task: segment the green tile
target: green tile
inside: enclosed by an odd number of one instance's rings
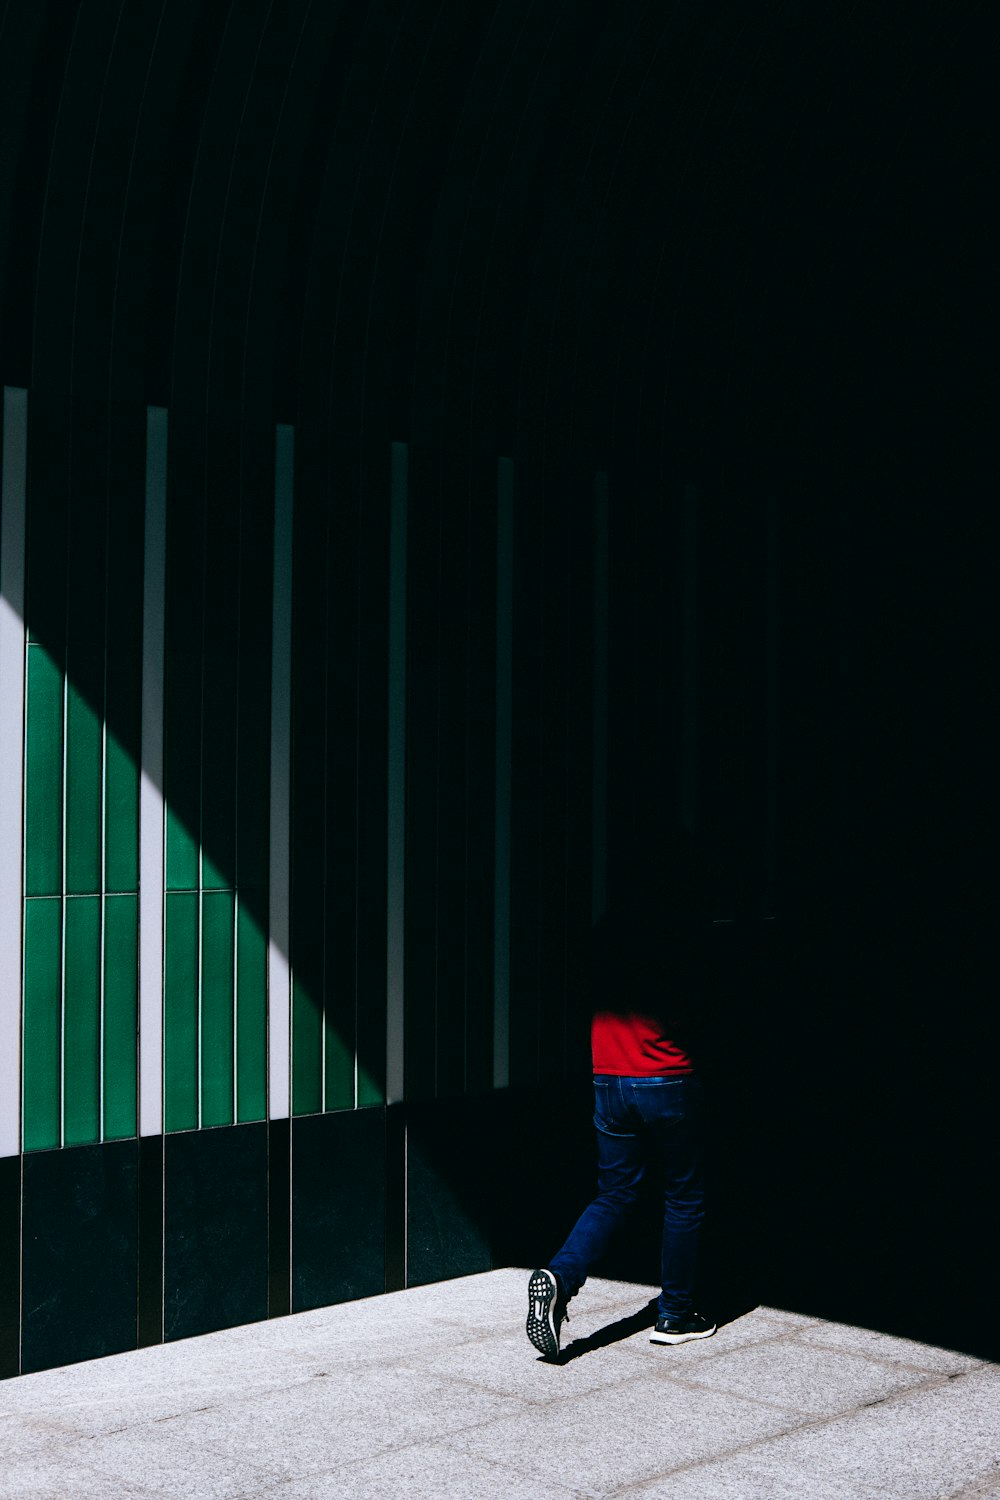
[[[267,945],[262,922],[257,920],[242,896],[238,906],[237,931],[237,1117],[240,1122],[263,1119],[266,1113],[267,1050]],[[267,898],[262,892],[257,903],[262,909]]]
[[[197,1128],[198,1122],[198,894],[169,892],[165,896],[164,1091],[165,1129],[169,1131]]]
[[[28,442],[26,541],[26,613],[30,641],[40,641],[51,649],[60,650],[66,637],[67,571],[71,437],[69,398],[35,389],[31,390]]]
[[[165,726],[166,873],[166,885],[169,890],[197,890],[201,791],[201,658],[193,653],[168,654],[166,669]]]
[[[357,1095],[357,1107],[363,1107],[381,1104],[385,1102],[385,1090],[384,1077],[378,1074],[373,1070],[364,1066],[359,1057],[358,1064]]]
[[[236,658],[213,651],[205,653],[202,767],[202,884],[205,889],[234,890],[236,875],[236,807],[237,761],[236,730],[238,715]]]
[[[309,991],[300,979],[295,977],[292,988],[292,1114],[316,1113],[322,1111],[322,1007],[317,995]]]
[[[63,1054],[64,1145],[91,1143],[100,1140],[101,944],[101,899],[98,895],[67,899],[65,913],[65,964]]]
[[[62,760],[63,678],[61,670],[43,645],[33,644],[28,647],[26,712],[27,720],[25,811],[25,894],[29,896],[59,894],[62,888]]]
[[[105,899],[103,1136],[106,1140],[134,1136],[137,1128],[137,999],[138,977],[138,898],[133,895],[110,895]]]
[[[139,767],[128,752],[121,746],[109,730],[106,743],[105,866],[106,889],[111,892],[135,892],[138,888],[138,841]]]
[[[354,1106],[355,1081],[354,1077],[355,1065],[353,1041],[353,1029],[347,1016],[327,1016],[325,1031],[325,1042],[326,1054],[325,1109],[330,1110],[350,1108]]]
[[[270,738],[261,728],[270,724],[270,659],[261,653],[249,653],[241,649],[239,691],[239,738],[237,808],[237,879],[240,890],[264,888],[268,882],[270,781]]]
[[[25,904],[24,937],[23,1092],[24,1150],[45,1149],[60,1146],[61,989],[62,902],[60,898],[29,899]]]
[[[201,1050],[202,1126],[212,1126],[234,1123],[234,941],[235,897],[231,892],[212,891],[204,893],[202,912],[202,987]]]
[[[141,664],[138,657],[109,650],[107,665],[106,711],[105,822],[105,882],[108,891],[135,892],[138,888],[138,833]]]
[[[66,833],[66,888],[68,893],[91,894],[101,890],[102,706],[103,694],[103,658],[80,662],[71,660],[66,705],[67,720]]]
[[[198,838],[188,822],[174,811],[173,807],[167,804],[165,819],[166,866],[166,889],[192,891],[198,889]]]

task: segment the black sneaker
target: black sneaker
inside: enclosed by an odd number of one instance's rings
[[[679,1344],[693,1340],[706,1338],[716,1333],[716,1326],[700,1315],[694,1312],[682,1315],[658,1318],[653,1332],[650,1336],[650,1342],[660,1344]]]
[[[531,1343],[548,1359],[554,1359],[559,1355],[561,1326],[567,1318],[566,1303],[555,1274],[543,1267],[533,1272],[529,1280],[528,1294],[529,1298],[526,1332]]]

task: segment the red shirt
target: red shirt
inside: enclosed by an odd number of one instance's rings
[[[591,1034],[594,1073],[628,1077],[671,1076],[691,1073],[693,1068],[689,1055],[667,1035],[662,1022],[651,1016],[598,1010],[593,1016]]]

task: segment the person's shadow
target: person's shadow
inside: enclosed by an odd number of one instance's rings
[[[555,1360],[546,1361],[544,1356],[540,1356],[541,1361],[562,1365],[595,1351],[612,1345],[654,1326],[658,1311],[658,1299],[654,1297],[640,1309],[566,1345]],[[718,1328],[753,1310],[753,1305],[744,1298],[732,1300],[732,1304],[721,1308],[717,1321]]]

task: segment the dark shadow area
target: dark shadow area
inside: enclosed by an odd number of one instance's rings
[[[658,1300],[654,1297],[640,1309],[583,1337],[572,1339],[561,1348],[559,1356],[555,1363],[562,1365],[596,1351],[610,1346],[654,1326],[658,1315]],[[719,1328],[752,1310],[758,1304],[730,1299],[719,1306],[713,1315]]]

